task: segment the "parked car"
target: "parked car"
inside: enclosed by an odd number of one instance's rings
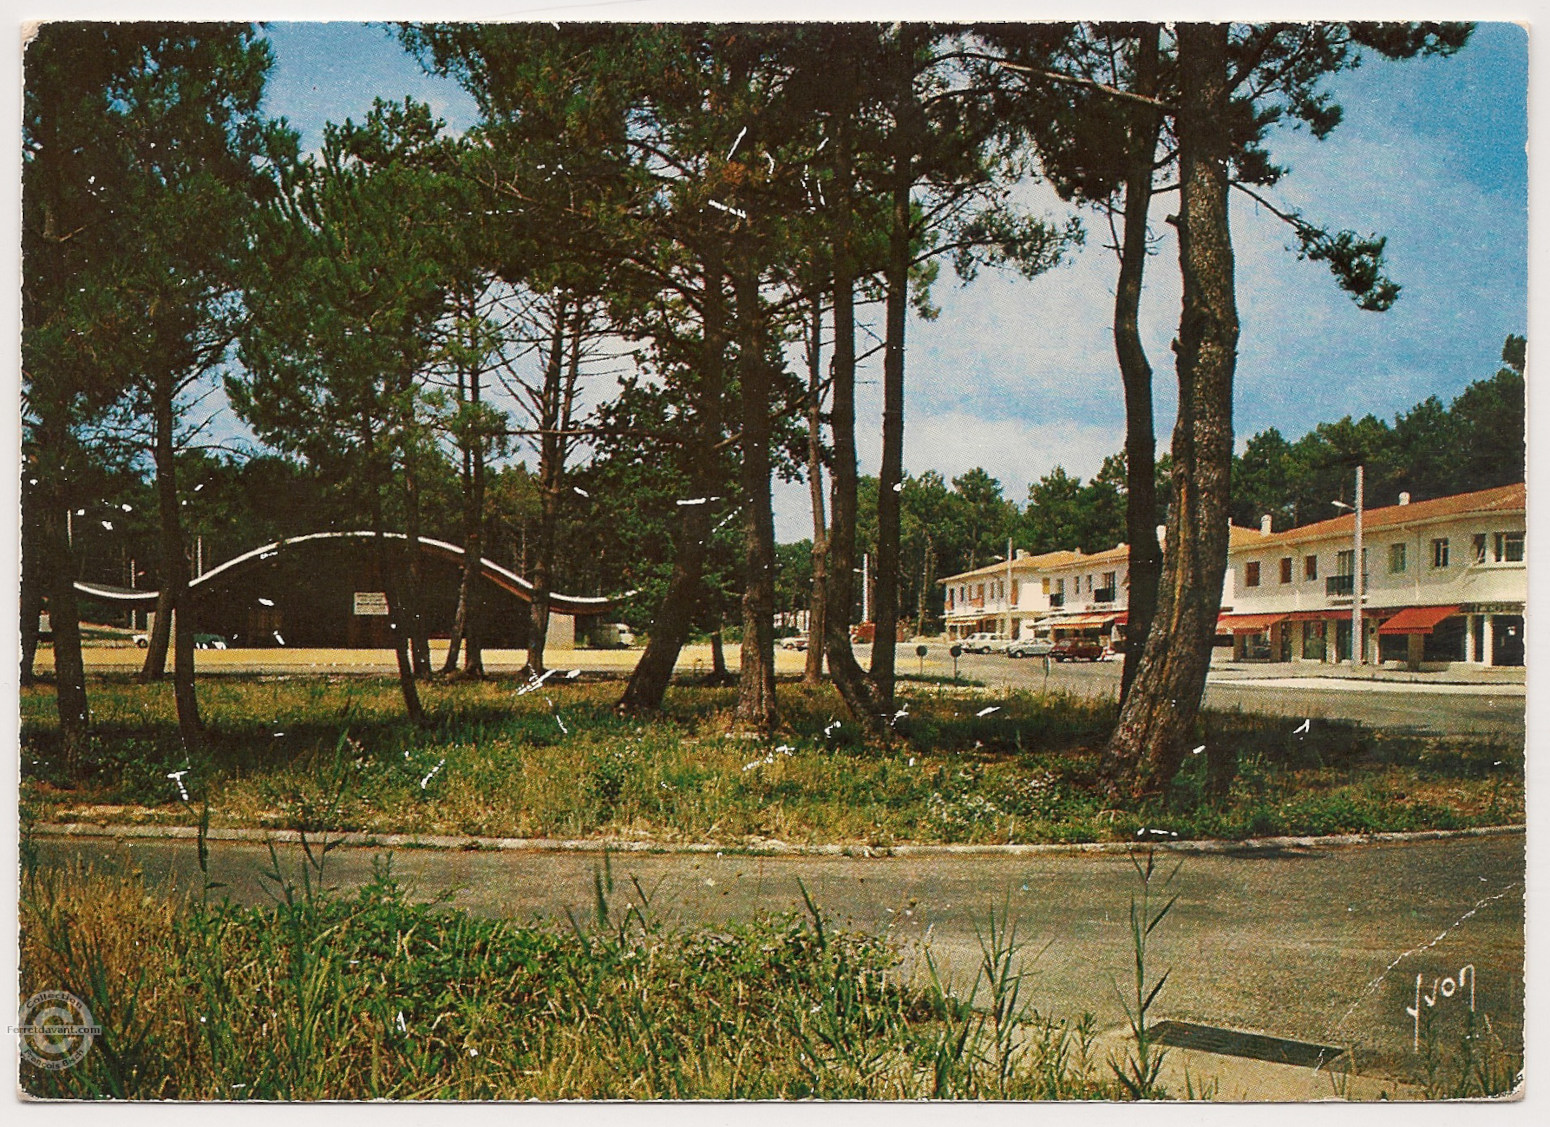
[[[989,632],[980,632],[971,635],[963,640],[961,647],[963,652],[985,654],[1004,651],[1010,640],[1005,635]]]
[[[1049,657],[1058,662],[1084,660],[1096,662],[1104,657],[1106,652],[1105,647],[1098,642],[1078,639],[1068,639],[1057,643],[1050,649]]]
[[[1053,643],[1047,638],[1024,637],[1011,642],[1005,650],[1007,656],[1011,658],[1035,657],[1048,656],[1053,648]]]
[[[781,648],[789,650],[804,651],[808,648],[808,641],[807,637],[800,635],[794,635],[781,639],[780,644]]]
[[[222,635],[205,633],[196,633],[193,637],[195,649],[218,649],[223,650],[229,647],[227,641]],[[137,648],[145,649],[149,647],[150,638],[148,633],[137,633],[132,636]]]

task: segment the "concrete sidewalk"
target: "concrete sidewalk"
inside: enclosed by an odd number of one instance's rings
[[[1368,666],[1355,669],[1348,665],[1333,665],[1315,662],[1223,662],[1212,663],[1209,676],[1212,680],[1229,679],[1242,681],[1283,679],[1462,685],[1500,688],[1526,685],[1525,667],[1474,667],[1459,663],[1446,670],[1414,672],[1402,669]]]

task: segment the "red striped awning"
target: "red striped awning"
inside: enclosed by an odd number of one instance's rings
[[[1460,609],[1458,605],[1447,606],[1407,607],[1382,623],[1377,631],[1381,635],[1431,634],[1435,626],[1445,619],[1457,614]]]
[[[1260,633],[1272,625],[1287,620],[1287,613],[1262,613],[1260,614],[1231,614],[1218,616],[1217,633]]]

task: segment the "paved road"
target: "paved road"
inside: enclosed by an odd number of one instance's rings
[[[1391,730],[1435,734],[1493,733],[1520,742],[1525,732],[1523,685],[1453,685],[1331,681],[1317,678],[1262,677],[1263,670],[1213,669],[1205,700],[1210,708],[1236,708],[1297,718],[1350,719]],[[1053,689],[1086,696],[1117,698],[1120,662],[1053,664],[1046,675],[1043,660],[1014,660],[998,655],[964,655],[959,662],[960,673],[993,688]],[[389,651],[366,650],[240,649],[197,653],[200,675],[270,673],[389,674],[394,669]],[[633,667],[640,649],[552,651],[548,659],[559,667],[623,676]],[[913,642],[899,645],[897,667],[901,673],[951,677],[954,666],[944,645],[932,642],[923,661],[917,658]],[[123,672],[140,667],[144,653],[132,647],[91,646],[85,653],[88,668],[95,672]],[[515,672],[524,666],[524,650],[485,651],[486,667],[493,672]],[[685,646],[676,669],[688,675],[710,669],[710,646]],[[801,672],[806,658],[801,652],[782,650],[777,652],[777,671],[788,676]],[[53,655],[47,647],[40,651],[39,670],[49,669]],[[870,646],[861,646],[857,657],[868,664]],[[736,648],[727,650],[727,662],[736,669]],[[437,654],[445,643],[432,643],[434,663],[439,665]]]
[[[1233,668],[1218,668],[1211,672],[1206,693],[1206,707],[1249,711],[1298,718],[1354,720],[1390,731],[1423,734],[1493,734],[1522,742],[1525,732],[1525,698],[1523,685],[1409,683],[1393,681],[1347,681],[1310,677],[1264,677]],[[1083,696],[1117,699],[1121,662],[1052,663],[1046,676],[1044,661],[1036,659],[1013,660],[999,655],[963,655],[958,663],[961,673],[991,687],[1062,690]],[[952,662],[940,646],[931,646],[923,663],[901,646],[899,670],[912,674],[923,666],[927,674],[952,676]]]
[[[1273,855],[1184,855],[1172,889],[1181,899],[1156,934],[1154,969],[1172,969],[1156,1015],[1327,1043],[1357,1044],[1361,1070],[1397,1077],[1412,1073],[1415,975],[1431,993],[1433,980],[1475,967],[1477,1008],[1510,1037],[1522,1036],[1524,838],[1509,836],[1291,851]],[[1008,908],[1035,956],[1032,995],[1040,1010],[1063,1016],[1093,1010],[1106,1028],[1124,1020],[1113,985],[1129,973],[1128,905],[1139,884],[1130,860],[1124,855],[950,856],[863,859],[631,854],[613,860],[622,897],[632,874],[653,894],[652,909],[668,922],[738,920],[763,911],[800,910],[799,876],[822,907],[844,926],[890,936],[905,946],[907,964],[917,960],[923,939],[960,984],[972,979],[979,955],[976,929],[985,927],[991,906]],[[596,855],[409,851],[393,857],[399,877],[425,895],[456,887],[453,903],[477,913],[526,920],[590,912]],[[194,884],[194,850],[189,843],[43,841],[45,864],[73,854],[135,862],[154,880]],[[217,842],[213,849],[212,874],[244,902],[264,902],[257,872],[268,864],[262,847]],[[328,882],[346,888],[370,876],[372,851],[362,849],[330,854]],[[1459,993],[1439,1001],[1439,1017],[1456,1024],[1468,1004]]]

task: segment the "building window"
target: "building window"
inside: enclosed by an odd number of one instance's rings
[[[1051,590],[1051,580],[1047,577],[1042,577],[1042,593],[1048,595]]]
[[[1402,542],[1391,545],[1389,549],[1389,571],[1392,575],[1405,572],[1407,565],[1406,544]]]
[[[1431,540],[1432,568],[1437,569],[1447,568],[1449,564],[1449,540],[1444,537]]]
[[[1486,562],[1487,538],[1486,533],[1476,533],[1473,537],[1473,553],[1474,561],[1478,563]]]
[[[1260,584],[1261,570],[1261,565],[1259,561],[1250,561],[1245,563],[1245,587],[1258,587]]]
[[[1019,601],[1020,587],[1020,581],[1014,579],[1011,584],[1011,601],[1013,605],[1017,605]]]
[[[1308,580],[1317,580],[1318,576],[1318,556],[1315,554],[1305,556],[1304,565],[1305,578]]]
[[[1290,584],[1293,580],[1293,561],[1292,557],[1282,557],[1279,563],[1280,579],[1280,583],[1285,584]]]
[[[1495,533],[1494,542],[1494,557],[1496,562],[1522,562],[1524,558],[1524,533],[1520,532]]]

